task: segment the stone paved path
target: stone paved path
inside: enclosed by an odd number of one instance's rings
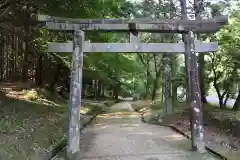
[[[146,124],[141,122],[140,117],[137,113],[131,112],[129,113],[121,114],[123,113],[102,115],[97,118],[96,123],[86,128],[83,133],[81,141],[81,157],[79,157],[79,160],[215,160],[215,158],[210,155],[206,155],[202,156],[200,154],[189,151],[190,147],[190,141],[168,128],[159,126]],[[61,155],[59,155],[57,159],[61,159]]]

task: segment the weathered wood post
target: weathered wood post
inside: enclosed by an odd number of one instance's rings
[[[83,50],[84,36],[84,32],[80,30],[76,30],[74,33],[73,49],[72,62],[71,79],[70,90],[69,111],[69,120],[68,139],[67,154],[67,159],[71,160],[75,160],[77,156],[78,157],[80,149],[80,112],[81,102],[82,82],[82,77],[83,57]]]
[[[198,146],[202,146],[203,145],[198,145],[199,142],[197,142],[198,137],[195,127],[195,123],[197,118],[199,118],[199,116],[196,116],[192,106],[192,102],[197,99],[195,99],[193,94],[194,94],[196,88],[193,89],[194,85],[192,77],[193,77],[192,73],[196,72],[196,68],[194,64],[192,64],[195,58],[195,48],[194,44],[191,43],[192,41],[190,36],[192,36],[191,33],[193,32],[188,32],[190,33],[183,33],[182,35],[182,39],[185,45],[185,53],[184,55],[185,59],[185,63],[187,78],[187,88],[186,86],[187,91],[186,98],[188,104],[190,104],[189,112],[191,136],[191,140],[192,150],[197,150],[198,148]],[[187,20],[188,18],[187,11],[187,7],[186,0],[180,0],[181,6],[181,17],[183,20]],[[197,107],[201,107],[201,105]]]
[[[188,58],[188,74],[189,90],[190,94],[189,94],[191,102],[190,101],[190,106],[192,118],[191,120],[192,130],[193,146],[191,147],[195,150],[197,150],[200,152],[205,152],[204,144],[203,139],[203,131],[202,112],[202,105],[200,95],[200,90],[198,80],[197,60],[197,58],[194,41],[194,33],[190,30],[188,34],[188,39],[186,42],[189,46],[189,51],[187,51],[189,55],[187,56]]]

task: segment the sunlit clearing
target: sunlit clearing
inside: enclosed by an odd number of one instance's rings
[[[119,119],[125,117],[127,116],[120,116],[114,115],[116,116],[104,115],[100,115],[96,117],[101,118],[109,119],[114,118]]]
[[[86,107],[84,107],[82,106],[80,110],[81,115],[82,114],[85,114],[89,112],[90,109]]]
[[[48,106],[53,106],[51,105],[56,106],[61,106],[58,104],[53,102],[46,99],[42,99],[41,102],[41,103]]]
[[[161,135],[161,133],[159,132],[141,132],[137,133],[131,133],[129,134],[139,135],[154,136],[158,137],[159,138],[163,138],[167,140],[183,140],[186,138],[184,136],[177,134],[170,135],[166,136]]]
[[[154,135],[154,133],[152,132],[142,132],[138,133],[132,133],[130,134],[134,134],[137,135],[135,134],[140,135]],[[156,134],[156,133],[155,132],[155,134]]]
[[[141,125],[138,124],[122,124],[119,126],[126,127],[130,127],[128,126],[133,127],[137,127]]]
[[[126,112],[115,112],[113,113],[101,114],[101,116],[126,116],[124,115],[128,116],[135,115],[140,115],[138,113]]]
[[[151,110],[148,108],[143,108],[138,111],[140,112],[145,112]]]
[[[178,134],[174,134],[172,135],[166,136],[166,139],[173,140],[183,140],[186,138],[183,136]]]
[[[108,125],[104,126],[101,126],[100,129],[103,129],[108,128]]]
[[[116,112],[114,113],[102,114],[97,116],[97,117],[106,118],[116,118],[131,117],[137,117],[141,116],[137,113],[125,112]]]

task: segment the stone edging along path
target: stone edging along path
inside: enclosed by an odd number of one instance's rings
[[[55,157],[62,151],[64,150],[67,144],[67,139],[65,136],[54,148],[43,156],[44,157],[40,159],[47,160],[51,160]],[[83,124],[83,125],[80,130],[81,131],[87,126],[92,123],[92,121],[99,115],[97,114],[93,116],[92,116],[90,120]]]
[[[162,124],[157,122],[149,122],[144,119],[144,114],[145,113],[141,114],[141,120],[144,124],[145,123],[152,125],[155,125],[167,127],[171,128],[172,130],[180,134],[188,139],[190,139],[190,136],[189,136],[178,129],[176,127]],[[229,160],[229,159],[216,152],[210,148],[205,146],[206,151],[213,155],[214,156],[222,160]]]
[[[65,136],[52,150],[44,154],[40,159],[45,160],[51,160],[55,158],[58,154],[66,148],[67,144],[67,139]],[[84,123],[80,129],[80,132],[84,131],[82,130],[84,129],[93,122],[93,120],[97,119],[96,118],[103,110],[100,109],[100,110],[95,113],[88,121]],[[107,107],[111,107],[109,106],[107,105]]]

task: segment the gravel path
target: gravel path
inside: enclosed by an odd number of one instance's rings
[[[174,160],[214,160],[214,158],[209,155],[204,155],[204,157],[197,153],[189,151],[190,145],[190,141],[189,141],[180,135],[174,132],[169,128],[146,124],[141,122],[140,117],[138,113],[132,112],[125,113],[111,114],[102,115],[97,118],[96,123],[90,126],[85,129],[82,135],[81,144],[81,156],[78,160]],[[124,101],[123,105],[127,104]],[[122,109],[120,104],[119,106],[121,110]],[[61,159],[60,157],[57,159]]]

